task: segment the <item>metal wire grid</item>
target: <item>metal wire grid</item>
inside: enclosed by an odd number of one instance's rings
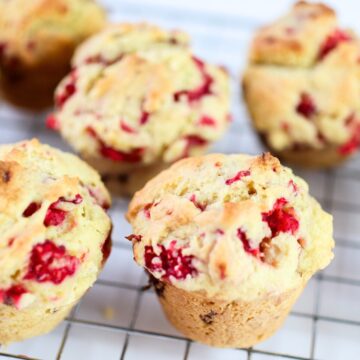
[[[51,358],[62,359],[72,328],[76,325],[100,329],[105,329],[125,334],[122,349],[120,349],[118,359],[126,359],[131,336],[142,336],[176,341],[185,344],[182,359],[187,360],[194,343],[180,335],[166,334],[162,332],[149,330],[142,330],[135,327],[141,302],[144,296],[144,284],[132,285],[128,283],[102,279],[97,281],[97,285],[103,285],[111,288],[135,291],[136,295],[130,321],[128,326],[122,326],[111,324],[105,321],[96,321],[76,317],[83,300],[77,305],[65,322],[66,324],[58,348]],[[320,314],[320,304],[323,294],[322,289],[325,283],[345,284],[360,288],[360,280],[349,277],[320,273],[315,278],[315,303],[312,313],[297,311],[291,311],[292,316],[312,320],[311,339],[309,356],[299,356],[289,353],[262,350],[258,349],[238,350],[240,358],[251,360],[258,354],[265,356],[292,359],[299,359],[306,360],[315,359],[315,352],[319,329],[319,321],[336,324],[343,324],[355,326],[360,328],[360,321],[338,316],[331,316]],[[360,167],[356,168],[356,163],[360,164],[360,156],[353,161],[354,166],[347,166],[341,169],[319,173],[314,177],[325,176],[323,197],[318,199],[326,210],[330,212],[337,211],[345,212],[360,220],[360,203],[345,201],[334,198],[334,192],[337,180],[351,181],[353,194],[358,194],[360,189]],[[26,134],[27,138],[36,135],[42,140],[51,144],[59,145],[59,140],[55,139],[55,135],[48,133],[38,119],[30,117],[23,122],[20,117],[26,117],[1,106],[0,111],[0,120],[3,124],[2,129],[10,129],[10,133],[0,131],[0,143],[9,142],[9,139],[19,140]],[[239,112],[238,93],[235,89],[234,96],[234,104],[235,121],[227,138],[220,142],[216,150],[227,153],[245,151],[253,153],[258,152],[260,148],[256,145],[250,150],[245,146],[239,145],[240,140],[232,141],[232,139],[244,139],[256,143],[254,136],[249,127],[243,120],[243,114]],[[353,251],[360,250],[360,242],[352,239],[337,237],[337,247]],[[128,252],[128,257],[132,258],[131,247],[123,240],[122,235],[115,234],[114,248]],[[126,202],[115,198],[113,212],[117,214],[114,219],[115,223],[126,210]],[[0,350],[0,358],[26,359],[34,360],[37,358],[24,355],[17,355]],[[130,2],[123,2],[129,10],[121,15],[125,19],[135,17]],[[232,72],[236,90],[237,76],[236,67]],[[162,14],[168,14],[164,8]],[[244,27],[249,27],[245,20]],[[59,147],[65,147],[62,143]]]
[[[189,351],[192,345],[192,341],[180,336],[167,335],[159,332],[134,329],[134,325],[138,312],[140,302],[144,292],[144,286],[134,286],[108,281],[100,280],[96,283],[112,287],[135,290],[137,293],[135,305],[130,325],[128,326],[122,326],[110,325],[104,322],[99,322],[80,319],[75,318],[76,311],[81,305],[81,301],[72,313],[66,320],[66,325],[58,351],[54,354],[54,358],[61,359],[65,345],[68,339],[69,331],[74,324],[80,324],[86,326],[101,328],[122,332],[126,334],[124,344],[118,359],[125,359],[128,344],[129,336],[134,335],[141,335],[181,341],[186,343],[186,345],[183,357],[184,360],[188,358]],[[258,350],[258,349],[250,349],[246,350],[248,360],[251,360],[253,354],[261,354],[275,356],[282,358],[307,360],[314,359],[314,351],[316,342],[317,330],[317,322],[321,320],[329,322],[339,323],[360,326],[360,321],[356,321],[345,319],[319,315],[318,312],[321,293],[321,286],[323,282],[331,282],[348,284],[356,286],[360,286],[360,281],[321,274],[316,277],[316,299],[315,310],[313,314],[308,314],[294,311],[290,313],[294,316],[308,318],[312,319],[313,325],[312,333],[311,352],[310,357],[300,357],[289,354]],[[327,178],[326,191],[331,194],[334,184],[335,173],[329,172]],[[24,355],[17,355],[0,352],[0,355],[7,358],[35,360],[36,358],[29,357]],[[356,249],[360,247],[358,244],[352,244],[338,240],[337,245]],[[115,243],[115,247],[126,249],[131,257],[131,249],[128,245],[124,244]],[[325,206],[329,211],[335,205],[331,199],[325,199]]]

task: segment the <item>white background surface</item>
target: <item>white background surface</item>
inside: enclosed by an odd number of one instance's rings
[[[0,349],[0,359],[21,355],[39,359],[91,360],[104,359],[135,359],[158,360],[167,359],[246,360],[271,360],[280,358],[360,360],[360,157],[358,156],[343,167],[333,171],[317,172],[295,171],[309,182],[312,193],[335,218],[336,256],[331,266],[311,281],[283,327],[273,338],[257,346],[252,351],[215,349],[190,342],[168,324],[163,315],[153,292],[141,292],[141,288],[147,282],[141,269],[133,263],[130,245],[123,237],[132,232],[123,218],[127,203],[124,199],[116,198],[111,212],[115,224],[114,249],[109,261],[97,284],[86,295],[68,322],[64,322],[51,334]],[[183,0],[179,1],[159,0],[135,0],[119,1],[103,0],[104,5],[109,9],[111,21],[133,21],[146,20],[168,28],[181,28],[192,34],[195,53],[209,61],[226,65],[230,70],[233,81],[233,108],[234,122],[226,137],[215,146],[214,150],[227,153],[234,152],[258,153],[263,150],[252,131],[240,99],[238,79],[246,60],[246,49],[253,30],[259,25],[276,17],[286,10],[291,1],[285,0],[270,1],[262,0],[241,1],[237,0]],[[63,149],[70,150],[57,135],[45,129],[42,115],[32,115],[16,112],[2,105],[0,109],[0,143],[12,142],[36,136],[43,141]],[[339,11],[342,25],[360,30],[359,15],[360,4],[354,0],[329,2]],[[114,316],[107,320],[103,313],[107,307],[114,308]]]

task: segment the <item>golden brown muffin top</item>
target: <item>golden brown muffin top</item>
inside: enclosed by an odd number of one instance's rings
[[[95,280],[110,250],[110,239],[111,221],[105,210],[110,204],[110,197],[96,172],[81,160],[74,156],[41,144],[36,140],[9,145],[0,145],[0,230],[1,234],[0,247],[0,306],[14,306],[19,309],[41,303],[54,308],[74,303]]]
[[[270,146],[277,151],[334,148],[343,156],[347,156],[355,152],[360,144],[360,47],[358,39],[354,33],[338,28],[337,18],[333,10],[322,4],[299,2],[293,6],[289,13],[270,25],[258,31],[251,46],[249,65],[245,72],[243,81],[245,98],[257,130],[264,135]]]
[[[250,61],[254,63],[276,64],[278,65],[307,66],[311,65],[331,50],[329,46],[334,45],[337,40],[341,41],[341,37],[346,36],[346,32],[342,35],[336,30],[337,26],[337,21],[335,12],[327,6],[321,3],[309,3],[305,1],[298,1],[288,13],[271,24],[258,30],[252,44],[250,55]]]
[[[105,14],[101,7],[92,0],[12,0],[0,0],[0,48],[2,55],[6,57],[8,62],[13,62],[15,67],[17,62],[21,61],[30,64],[36,63],[47,58],[51,55],[63,56],[64,51],[72,52],[76,46],[87,37],[102,28],[105,22]]]
[[[73,60],[73,71],[59,85],[55,93],[56,111],[48,124],[59,131],[66,140],[84,157],[100,160],[110,160],[118,164],[131,165],[145,165],[160,162],[172,162],[182,157],[197,154],[222,135],[228,126],[229,100],[229,76],[221,67],[209,64],[195,57],[188,46],[187,35],[179,31],[167,31],[152,25],[140,23],[113,25],[87,40],[77,50]]]
[[[260,156],[212,154],[179,161],[147,183],[143,189],[136,193],[130,204],[127,217],[133,228],[133,234],[127,238],[132,241],[136,263],[146,268],[156,278],[188,291],[200,291],[213,298],[230,301],[240,299],[246,301],[272,294],[278,294],[304,284],[314,272],[326,266],[333,257],[332,219],[309,194],[307,184],[301,179],[293,175],[290,169],[283,167],[277,159],[268,154]]]

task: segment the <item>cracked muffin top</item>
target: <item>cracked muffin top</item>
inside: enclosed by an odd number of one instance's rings
[[[35,140],[0,146],[0,228],[1,232],[0,251],[0,306],[13,306],[19,309],[39,304],[55,308],[74,303],[95,280],[110,251],[111,243],[110,239],[111,221],[105,210],[110,206],[110,198],[97,173],[81,160],[74,156],[41,144]]]
[[[74,47],[90,35],[99,30],[105,25],[105,13],[93,0],[33,0],[29,1],[25,0],[0,0],[0,51],[3,63],[7,65],[11,64],[15,67],[20,61],[29,64],[33,64],[48,58],[50,54],[54,55],[63,56],[64,51],[67,52],[73,51]]]
[[[333,257],[332,219],[309,194],[307,184],[301,179],[293,175],[290,169],[281,166],[278,160],[269,154],[260,156],[211,154],[179,161],[150,181],[143,189],[136,193],[129,207],[127,217],[133,228],[133,234],[127,237],[133,244],[135,261],[146,269],[156,278],[188,291],[199,291],[212,298],[229,301],[240,299],[250,301],[258,297],[285,292],[305,283],[314,272],[325,267]]]
[[[193,56],[189,48],[187,35],[178,31],[166,31],[148,24],[123,24],[110,26],[84,43],[77,51],[73,60],[73,71],[59,84],[55,95],[56,113],[48,119],[48,126],[58,130],[67,141],[85,158],[108,160],[124,165],[149,164],[160,162],[171,162],[178,159],[204,150],[208,144],[220,137],[228,126],[229,114],[229,88],[228,75],[222,68],[208,64]]]
[[[299,150],[307,148],[320,149],[335,147],[341,155],[349,155],[356,151],[360,143],[360,66],[359,62],[360,50],[358,39],[353,32],[339,28],[336,16],[333,10],[322,4],[297,2],[289,13],[272,24],[261,29],[256,34],[250,49],[250,64],[245,72],[243,82],[245,98],[257,130],[263,134],[271,147],[279,151],[288,149]]]

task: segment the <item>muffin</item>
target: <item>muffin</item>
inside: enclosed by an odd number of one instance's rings
[[[41,144],[36,139],[11,145],[0,145],[0,228],[1,232],[0,253],[0,344],[6,344],[42,334],[52,330],[69,312],[96,279],[111,249],[111,221],[105,210],[111,205],[109,195],[97,173],[81,160],[74,156]]]
[[[147,183],[143,189],[136,193],[130,204],[127,217],[135,232],[127,238],[132,241],[135,261],[148,271],[161,304],[167,317],[176,328],[189,338],[212,346],[223,347],[250,347],[272,335],[282,324],[295,301],[312,275],[329,264],[333,256],[332,219],[309,194],[307,184],[279,163],[277,159],[269,154],[260,156],[211,154],[206,156],[183,159],[172,166]]]
[[[339,164],[356,152],[360,143],[360,114],[359,41],[352,31],[339,29],[335,13],[332,9],[322,4],[297,2],[289,13],[272,24],[259,30],[255,36],[250,49],[250,61],[243,78],[243,91],[246,103],[255,128],[273,153],[291,163],[307,167],[331,167]]]
[[[110,189],[119,194],[131,194],[144,185],[147,180],[174,161],[187,156],[203,153],[209,145],[223,134],[229,124],[229,81],[227,73],[223,68],[207,64],[198,58],[193,56],[189,48],[187,35],[178,31],[166,31],[148,24],[122,24],[110,26],[84,43],[77,51],[73,59],[73,70],[59,85],[55,94],[56,113],[48,118],[48,126],[59,131],[65,140],[88,162],[100,172]]]
[[[54,89],[60,81],[70,70],[70,60],[77,45],[90,35],[100,30],[105,25],[105,12],[92,0],[5,0],[0,0],[0,89],[3,97],[14,105],[30,110],[40,110],[52,105]]]

